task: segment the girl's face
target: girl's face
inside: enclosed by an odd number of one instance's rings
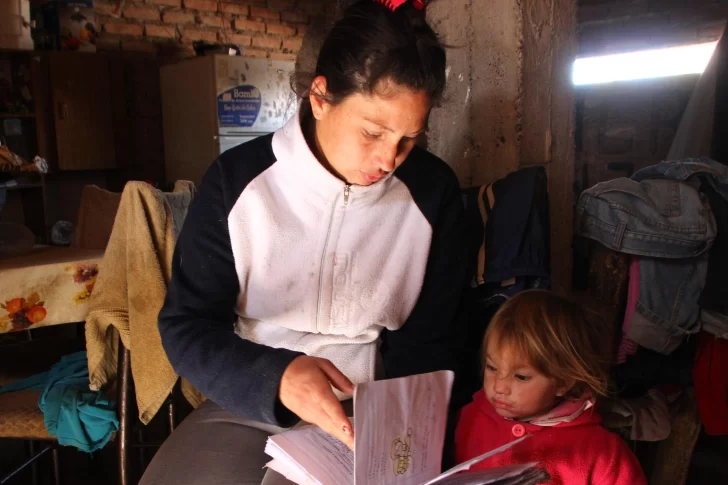
[[[385,83],[379,93],[351,95],[335,106],[313,95],[310,99],[315,122],[315,137],[316,147],[311,147],[328,170],[341,179],[350,184],[367,186],[377,182],[400,165],[413,149],[416,137],[425,131],[431,104],[428,94],[421,92],[415,92],[392,83]],[[326,78],[317,76],[312,86],[312,92],[326,93]]]
[[[559,385],[556,380],[544,375],[529,365],[527,361],[511,349],[507,347],[496,348],[491,338],[486,350],[486,364],[484,382],[484,390],[489,401],[500,416],[513,419],[528,419],[545,413],[551,410],[554,406],[558,397],[565,395],[569,390],[571,386]]]

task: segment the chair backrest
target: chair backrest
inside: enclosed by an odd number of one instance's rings
[[[121,194],[108,191],[95,185],[86,185],[83,190],[77,220],[76,232],[71,246],[76,248],[89,249],[105,249],[109,240],[121,198]]]

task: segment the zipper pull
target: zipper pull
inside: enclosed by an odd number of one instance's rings
[[[351,186],[348,184],[346,184],[344,190],[344,205],[346,206],[348,203],[349,196],[350,194],[350,190]]]

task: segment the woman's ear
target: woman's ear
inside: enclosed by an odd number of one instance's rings
[[[310,89],[309,98],[313,115],[316,120],[320,120],[325,117],[330,105],[325,99],[327,92],[327,82],[325,76],[317,76],[313,81]]]
[[[558,397],[562,397],[569,393],[576,383],[574,379],[570,379],[570,380],[563,382],[559,384],[556,390],[556,394]]]

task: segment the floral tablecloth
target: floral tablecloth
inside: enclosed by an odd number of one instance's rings
[[[4,333],[60,324],[84,321],[89,310],[89,299],[97,276],[104,251],[61,247],[46,247],[35,247],[32,252],[24,256],[0,260],[0,333]]]

